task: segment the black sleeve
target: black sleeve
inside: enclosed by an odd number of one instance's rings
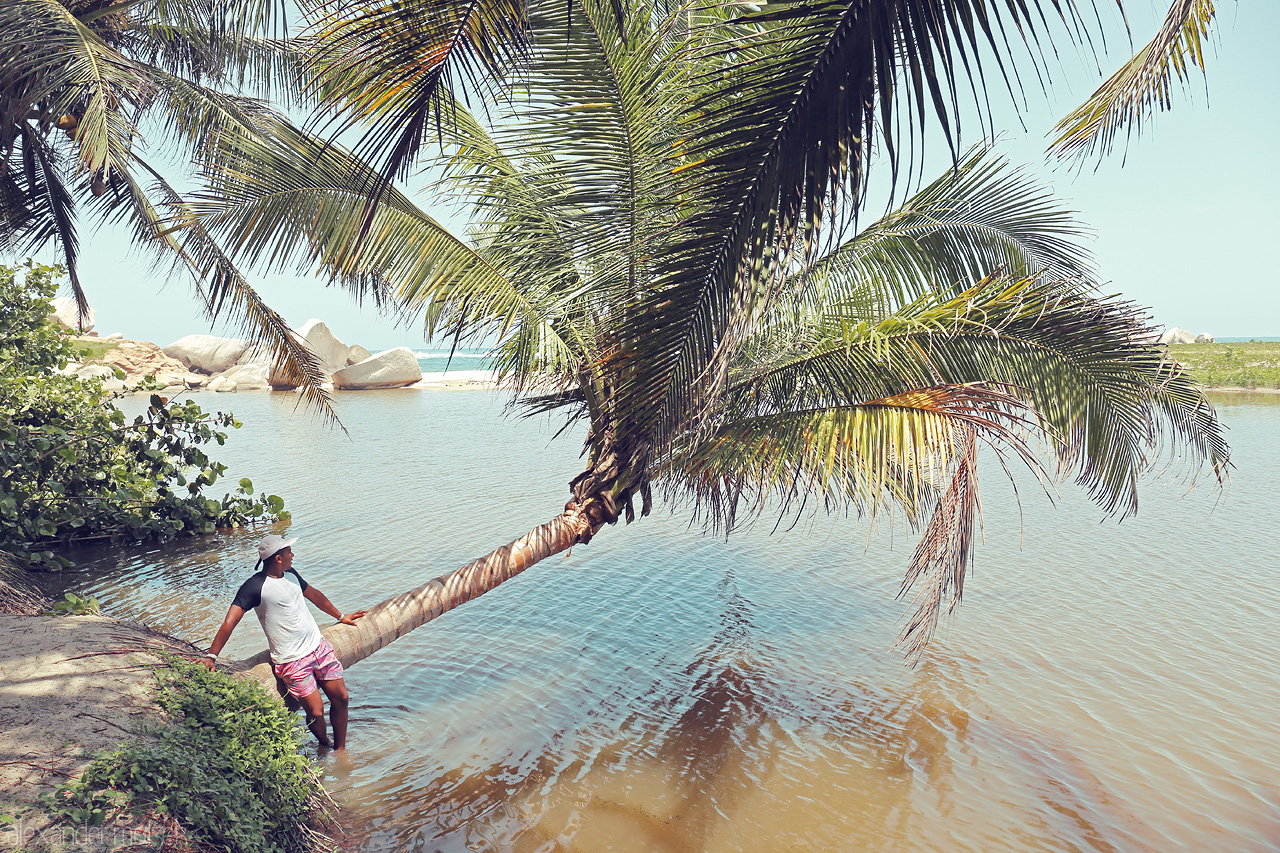
[[[301,590],[304,592],[307,590],[308,586],[307,582],[303,579],[297,571],[289,568],[289,572],[293,574],[297,579],[300,585]]]
[[[265,578],[265,572],[257,572],[243,583],[237,592],[232,604],[246,611],[252,610],[261,604],[261,591]]]

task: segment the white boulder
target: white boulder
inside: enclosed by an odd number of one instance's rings
[[[162,348],[165,354],[183,363],[187,368],[209,374],[221,373],[236,364],[248,348],[248,342],[242,339],[225,338],[208,335],[188,335]]]
[[[184,389],[188,387],[186,377],[190,374],[182,373],[165,373],[164,372],[154,374],[155,381],[166,390],[175,388]]]
[[[1171,344],[1189,344],[1195,342],[1196,336],[1188,331],[1176,326],[1165,331],[1160,339],[1160,343],[1168,345]]]
[[[321,372],[327,376],[347,365],[350,348],[336,337],[322,320],[312,319],[291,333],[319,358]],[[295,388],[296,384],[274,368],[272,352],[267,348],[252,348],[244,353],[239,361],[241,365],[252,364],[267,368],[270,387],[281,390]]]
[[[283,374],[275,370],[271,350],[266,347],[249,347],[234,366],[229,369],[223,374],[237,382],[238,390],[261,390],[270,388],[291,389],[297,386],[285,378]]]
[[[348,366],[353,355],[361,355],[360,362],[373,356],[360,346],[349,347],[335,336],[324,321],[312,318],[292,333],[296,339],[304,343],[319,360],[322,373],[327,376]],[[261,368],[265,384],[257,387],[270,387],[278,389],[290,389],[297,386],[274,368],[272,351],[266,347],[249,347],[244,350],[233,367],[228,368],[226,374],[237,382],[240,390],[246,390],[244,382],[237,376],[231,377],[231,371],[237,367]]]
[[[219,376],[212,379],[207,386],[209,390],[217,392],[233,392],[237,390],[237,383],[232,379],[230,379],[225,376]]]
[[[88,380],[92,379],[113,380],[117,378],[114,369],[100,365],[86,365],[76,370],[75,375],[80,378]]]
[[[336,337],[325,323],[317,319],[310,319],[297,332],[311,350],[324,364],[328,372],[339,370],[347,365],[350,348]]]
[[[113,378],[102,381],[102,391],[110,393],[118,393],[126,390],[126,383],[122,380]]]
[[[1209,343],[1214,343],[1214,337],[1207,333],[1203,333],[1196,336],[1194,342],[1198,344]]]
[[[345,390],[364,390],[402,387],[422,380],[422,372],[413,351],[407,347],[400,347],[371,356],[357,364],[346,367],[333,373],[334,388]]]
[[[270,388],[271,384],[268,367],[258,364],[244,364],[235,366],[214,379],[224,379],[234,383],[234,390],[264,390]]]
[[[119,332],[115,332],[105,336],[103,339],[106,340],[123,340],[123,334]]]
[[[351,365],[357,364],[372,357],[372,353],[361,345],[356,344],[349,348],[346,364]]]
[[[49,316],[50,322],[72,331],[89,332],[95,328],[95,313],[91,307],[81,319],[74,297],[56,297],[51,300],[53,311]]]
[[[269,349],[259,346],[252,346],[247,348],[237,362],[237,365],[249,365],[266,366],[270,364],[272,359]]]

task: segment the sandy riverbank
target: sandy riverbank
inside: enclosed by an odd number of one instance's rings
[[[0,813],[16,817],[12,825],[0,831],[0,849],[39,849],[61,832],[30,806],[41,796],[84,770],[95,753],[118,746],[131,736],[139,719],[156,711],[150,697],[153,683],[150,667],[160,661],[156,651],[191,653],[191,647],[139,625],[102,616],[31,616],[3,614],[0,621]],[[117,833],[134,831],[116,826]]]

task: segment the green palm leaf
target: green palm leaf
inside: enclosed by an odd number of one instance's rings
[[[367,233],[376,239],[361,241],[368,220],[366,190],[376,173],[342,149],[301,131],[281,125],[272,129],[266,141],[257,136],[225,138],[210,177],[211,190],[193,196],[192,210],[209,233],[225,241],[229,256],[246,265],[276,268],[292,263],[319,268],[337,283],[382,302],[393,297],[407,314],[427,311],[429,330],[437,330],[464,306],[470,321],[510,325],[531,311],[533,323],[541,320],[537,307],[501,268],[420,210],[398,191],[388,190],[378,204]]]
[[[0,6],[0,75],[24,82],[18,103],[10,103],[10,109],[22,110],[24,120],[32,104],[40,105],[39,113],[56,117],[67,113],[76,116],[75,141],[82,168],[91,174],[129,168],[136,129],[120,105],[141,104],[149,88],[137,64],[111,47],[97,32],[80,22],[69,9],[54,0],[22,0]],[[4,117],[12,122],[17,117],[11,114]]]
[[[1205,71],[1205,42],[1209,35],[1215,11],[1214,0],[1174,0],[1158,34],[1113,75],[1083,104],[1061,120],[1054,129],[1056,137],[1048,150],[1062,158],[1084,158],[1095,152],[1108,152],[1121,133],[1131,134],[1139,131],[1142,123],[1158,111],[1171,109],[1174,82],[1189,82],[1192,65]]]
[[[159,214],[139,187],[136,174],[157,173],[142,159],[144,144],[138,124],[156,112],[164,112],[153,139],[177,144],[178,153],[194,154],[220,134],[245,131],[269,112],[259,103],[220,92],[204,84],[256,85],[267,91],[294,67],[294,55],[287,43],[260,36],[280,10],[275,0],[243,0],[214,4],[176,0],[67,5],[53,0],[17,0],[0,6],[0,143],[5,149],[5,241],[10,245],[59,243],[82,313],[88,306],[77,269],[73,187],[89,200],[81,209],[96,211],[105,219],[128,217],[140,246],[163,253],[178,250],[178,243],[160,237]],[[18,172],[13,167],[18,151],[27,165]]]
[[[30,249],[50,241],[57,242],[67,262],[68,275],[72,285],[81,321],[87,316],[88,303],[79,278],[76,265],[79,243],[76,230],[75,198],[65,184],[61,152],[28,126],[23,126],[20,136],[22,168],[13,170],[12,191],[21,207],[11,208],[10,215],[15,218],[6,240],[19,249],[25,246]]]
[[[940,614],[958,604],[971,547],[972,523],[978,508],[975,441],[1022,461],[1035,472],[1072,476],[1110,516],[1136,512],[1138,478],[1175,447],[1187,465],[1207,463],[1219,481],[1225,474],[1229,452],[1211,407],[1191,378],[1177,371],[1150,339],[1143,315],[1132,304],[1095,298],[1081,284],[1043,278],[1017,280],[990,278],[958,296],[927,296],[874,321],[847,315],[839,302],[813,321],[802,338],[788,322],[785,340],[769,346],[765,328],[737,366],[709,426],[689,431],[661,467],[661,478],[691,498],[713,526],[732,527],[742,513],[753,516],[774,500],[783,510],[818,498],[831,510],[843,508],[875,514],[892,505],[902,508],[911,524],[929,516],[902,590],[920,589],[902,641],[909,654],[917,655],[932,635]],[[1046,463],[1030,451],[1043,447]],[[892,416],[880,410],[893,400]]]
[[[1049,192],[986,148],[974,148],[955,169],[947,172],[888,214],[833,251],[807,264],[786,283],[784,298],[795,299],[801,312],[810,304],[859,306],[868,318],[882,315],[929,292],[954,293],[995,272],[1092,280],[1094,275],[1087,252],[1076,242],[1085,232],[1069,211],[1062,209]]]
[[[647,330],[643,373],[634,381],[635,399],[644,401],[641,416],[660,434],[677,427],[684,409],[697,408],[720,391],[748,316],[769,301],[794,252],[811,252],[824,221],[837,219],[836,192],[846,193],[851,210],[860,204],[871,138],[881,138],[896,174],[903,116],[912,137],[932,114],[954,152],[958,130],[956,102],[962,82],[981,87],[980,51],[989,47],[997,58],[1008,53],[990,28],[1007,20],[1031,43],[1042,29],[1026,4],[987,3],[982,0],[897,0],[885,3],[811,2],[772,4],[710,34],[699,51],[705,82],[683,117],[684,144],[673,164],[691,204],[681,224],[681,238],[666,248],[656,289],[627,336],[638,337],[640,324]],[[1066,20],[1080,23],[1075,7],[1055,4]]]
[[[452,117],[447,109],[460,86],[476,88],[514,68],[524,52],[526,21],[524,4],[518,0],[484,0],[408,2],[401,0],[384,0],[380,2],[315,4],[319,14],[310,37],[309,84],[324,108],[340,115],[339,130],[364,122],[370,126],[356,151],[382,160],[380,175],[387,181],[404,176],[435,125],[436,130]],[[382,184],[368,188],[373,195]]]

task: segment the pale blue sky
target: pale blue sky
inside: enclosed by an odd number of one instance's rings
[[[1210,58],[1207,89],[1198,76],[1170,113],[1161,114],[1131,146],[1081,170],[1046,163],[1044,136],[1056,120],[1088,95],[1101,79],[1087,59],[1065,50],[1048,99],[1037,89],[1027,91],[1026,132],[1019,127],[1005,95],[993,92],[1000,149],[1015,163],[1028,163],[1098,234],[1092,247],[1108,293],[1117,292],[1152,309],[1156,323],[1224,336],[1280,336],[1277,261],[1263,250],[1280,230],[1280,53],[1280,4],[1272,0],[1225,0],[1219,7],[1215,49]],[[212,331],[194,304],[189,284],[180,277],[168,282],[147,272],[148,266],[120,232],[105,228],[82,235],[81,276],[97,314],[99,331],[166,343],[184,335]],[[299,325],[314,316],[325,320],[343,340],[376,349],[399,345],[425,348],[420,329],[397,327],[368,304],[358,309],[349,295],[310,276],[278,275],[253,276],[254,285],[291,324]],[[1136,42],[1145,42],[1153,33],[1170,0],[1125,0]],[[1104,68],[1108,74],[1131,52],[1122,39],[1111,38]],[[948,163],[939,136],[931,140],[931,177]],[[977,141],[978,127],[968,127],[965,142]]]

